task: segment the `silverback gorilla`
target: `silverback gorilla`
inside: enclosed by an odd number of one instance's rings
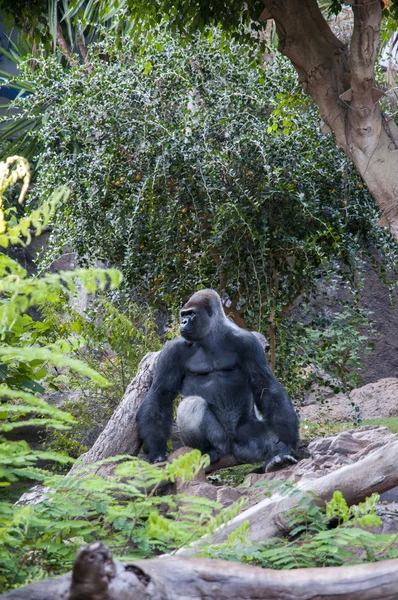
[[[231,454],[239,461],[245,463],[265,461],[266,470],[272,470],[287,462],[296,462],[290,454],[298,439],[298,421],[293,407],[283,387],[275,378],[267,363],[264,351],[257,337],[250,332],[241,329],[225,316],[219,295],[210,288],[194,294],[180,312],[180,337],[166,343],[158,359],[151,387],[144,397],[137,416],[140,437],[152,463],[165,460],[167,443],[171,431],[173,402],[179,393],[183,398],[177,409],[177,422],[182,440],[185,445],[196,448],[209,455],[212,462],[225,455]],[[262,415],[262,421],[256,417],[254,405]]]

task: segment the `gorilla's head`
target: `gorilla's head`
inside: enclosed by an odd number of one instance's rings
[[[191,342],[203,340],[226,319],[222,306],[221,300],[218,294],[214,290],[206,289],[195,293],[184,306],[180,313],[180,332],[182,337]]]

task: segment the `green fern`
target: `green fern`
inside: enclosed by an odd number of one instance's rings
[[[314,497],[310,494],[300,502],[298,507],[289,514],[289,523],[294,526],[288,539],[274,538],[265,541],[247,542],[249,526],[245,524],[232,533],[226,542],[215,546],[201,547],[201,554],[209,557],[246,562],[268,568],[285,569],[336,566],[365,562],[372,562],[398,556],[398,535],[383,535],[367,531],[366,527],[381,525],[380,519],[375,513],[375,507],[379,499],[378,494],[374,494],[363,503],[349,507],[341,493],[337,490],[324,509],[313,504]],[[291,493],[293,486],[279,482],[284,493]],[[338,521],[338,527],[333,527],[334,521]]]
[[[171,552],[194,541],[211,532],[234,517],[243,508],[243,500],[224,511],[219,503],[201,497],[176,495],[157,496],[156,491],[166,479],[174,481],[177,477],[187,481],[208,464],[208,457],[195,450],[162,468],[146,463],[134,457],[120,456],[92,465],[76,477],[47,474],[42,483],[46,486],[44,502],[31,506],[0,506],[0,591],[2,580],[15,584],[24,582],[29,578],[43,577],[47,573],[62,573],[70,568],[76,553],[81,544],[99,540],[105,541],[116,556],[134,558],[148,557],[159,552]],[[99,465],[109,461],[120,463],[111,477],[100,477],[94,473]],[[34,570],[29,558],[34,553]]]

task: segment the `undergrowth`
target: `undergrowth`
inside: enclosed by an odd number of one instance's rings
[[[367,530],[368,527],[380,526],[381,521],[375,512],[375,506],[379,499],[379,494],[374,494],[363,503],[349,507],[340,492],[336,490],[331,501],[326,503],[326,507],[322,508],[314,503],[316,499],[310,494],[303,497],[298,503],[297,507],[289,513],[290,534],[284,538],[272,538],[259,541],[249,542],[247,538],[250,527],[248,520],[231,533],[227,541],[213,546],[201,547],[201,555],[209,557],[249,563],[266,568],[286,569],[335,566],[367,562],[371,562],[398,557],[398,535],[384,535]],[[279,482],[268,484],[270,490],[290,495],[297,494],[298,490],[292,485]]]
[[[234,517],[244,506],[243,499],[226,510],[219,503],[197,496],[169,495],[155,495],[165,481],[173,482],[177,477],[188,480],[196,475],[208,462],[207,456],[202,457],[199,451],[195,450],[166,465],[163,469],[129,456],[117,457],[93,465],[85,472],[75,476],[50,475],[35,468],[26,469],[27,459],[23,456],[19,475],[40,478],[45,489],[40,503],[26,506],[0,503],[0,591],[53,575],[64,573],[70,569],[78,549],[83,544],[99,540],[106,542],[115,557],[133,559],[150,557],[161,552],[169,553],[213,531]],[[119,463],[112,476],[103,477],[95,474],[97,467],[109,461]]]

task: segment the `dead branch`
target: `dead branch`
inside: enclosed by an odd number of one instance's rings
[[[134,456],[138,454],[141,444],[138,435],[136,420],[137,412],[144,394],[149,388],[152,381],[154,369],[159,352],[150,352],[140,362],[136,375],[128,387],[118,407],[90,450],[81,456],[76,464],[71,469],[70,474],[75,473],[85,466],[109,457],[127,454]],[[115,465],[110,463],[98,467],[96,472],[102,475],[106,475],[112,472]]]
[[[316,600],[389,600],[398,599],[398,559],[363,565],[339,567],[300,569],[288,571],[277,571],[231,562],[206,559],[192,559],[172,557],[124,563],[114,561],[104,544],[97,542],[82,549],[75,560],[73,572],[58,578],[45,580],[2,595],[2,600],[216,600]]]

